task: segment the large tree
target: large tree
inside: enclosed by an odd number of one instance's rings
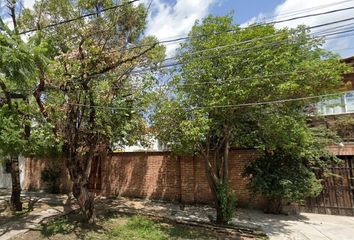
[[[195,24],[190,33],[188,41],[182,45],[179,51],[179,61],[183,64],[175,70],[173,79],[170,83],[170,91],[164,96],[166,101],[157,105],[156,113],[152,118],[159,139],[169,144],[173,151],[200,155],[204,159],[207,176],[211,191],[214,197],[217,213],[217,222],[226,223],[231,215],[227,208],[233,205],[233,198],[230,192],[228,167],[229,163],[229,151],[231,147],[242,146],[254,137],[247,123],[251,117],[255,117],[262,108],[246,104],[276,100],[311,96],[336,91],[341,81],[340,75],[345,71],[345,67],[340,62],[337,56],[320,48],[323,41],[312,37],[304,26],[293,29],[277,29],[271,25],[255,25],[245,28],[233,24],[232,16],[218,17],[209,16],[202,21]],[[310,101],[303,101],[287,106],[299,111]],[[277,104],[274,108],[281,108],[282,104]],[[257,125],[257,118],[253,123]]]
[[[19,163],[19,156],[24,156],[43,155],[49,153],[48,150],[54,150],[57,143],[52,132],[47,131],[51,126],[47,123],[43,122],[43,118],[36,107],[33,95],[37,86],[37,81],[39,76],[38,71],[45,65],[47,60],[44,56],[45,50],[42,46],[24,42],[19,35],[17,22],[16,7],[16,1],[9,0],[6,4],[11,21],[6,25],[0,16],[0,123],[0,151],[3,158],[10,158],[11,164],[12,192],[11,199],[11,206],[13,210],[22,211],[20,176]]]
[[[154,80],[152,67],[164,58],[164,47],[160,46],[155,38],[143,34],[146,22],[147,11],[143,5],[135,5],[127,1],[120,1],[120,5],[116,5],[116,1],[110,0],[71,1],[67,0],[42,0],[35,3],[33,10],[24,10],[19,22],[22,30],[36,29],[36,34],[29,39],[35,41],[47,43],[53,52],[53,60],[40,75],[39,82],[40,88],[36,97],[39,108],[45,117],[52,125],[59,139],[63,141],[63,154],[66,158],[65,163],[73,183],[73,195],[77,199],[81,209],[88,221],[94,221],[94,195],[89,192],[88,185],[92,162],[94,157],[99,154],[105,154],[118,144],[123,145],[137,141],[145,132],[144,109],[148,103],[147,97]],[[150,69],[142,74],[133,74],[134,71],[141,71],[145,68]]]

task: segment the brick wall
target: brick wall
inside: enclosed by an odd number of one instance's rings
[[[30,158],[26,158],[25,163],[24,183],[22,188],[28,190],[43,190],[47,187],[45,183],[41,180],[41,174],[42,170],[44,170],[47,165],[51,164],[55,164],[56,167],[60,168],[62,172],[62,176],[60,180],[60,184],[59,185],[61,192],[66,193],[71,191],[72,182],[71,183],[67,169],[66,169],[62,159],[42,159]]]
[[[105,196],[117,195],[130,197],[149,198],[173,201],[181,201],[187,203],[210,203],[213,199],[207,180],[203,159],[197,157],[185,156],[175,156],[168,152],[152,152],[144,153],[137,152],[135,153],[116,153],[104,158],[101,158],[100,163],[101,172],[95,181],[101,181],[94,186],[101,186],[101,189],[96,189],[96,191]],[[252,197],[247,188],[248,180],[242,177],[244,166],[257,157],[257,152],[254,150],[231,150],[230,155],[229,170],[231,186],[236,193],[238,200],[240,206],[259,206],[263,204],[263,200]],[[26,162],[26,189],[41,189],[44,187],[43,183],[40,179],[40,171],[48,164],[48,160],[38,160],[28,159]],[[61,189],[67,191],[71,188],[68,175],[62,164],[63,170],[63,179]]]
[[[117,195],[133,197],[156,198],[170,200],[180,200],[180,184],[181,186],[180,166],[178,157],[172,156],[168,153],[118,153],[102,159],[102,195]]]

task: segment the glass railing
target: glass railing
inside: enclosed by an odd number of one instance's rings
[[[316,108],[318,114],[323,115],[334,115],[350,113],[354,113],[354,91],[350,91],[343,94],[339,97],[333,98],[327,99],[329,100],[324,100],[316,104],[315,108]]]

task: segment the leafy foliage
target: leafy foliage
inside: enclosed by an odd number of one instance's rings
[[[38,66],[44,66],[48,61],[46,54],[47,51],[43,45],[35,45],[35,43],[26,43],[17,35],[15,31],[8,28],[0,18],[0,26],[2,30],[0,33],[0,79],[1,86],[0,105],[0,147],[2,155],[6,156],[11,155],[26,155],[24,156],[34,155],[41,156],[46,155],[50,152],[60,152],[60,142],[55,139],[50,124],[43,121],[43,117],[39,112],[32,94],[37,85],[38,73]]]
[[[308,197],[315,197],[321,192],[322,188],[321,181],[317,179],[313,171],[309,168],[305,159],[300,160],[293,156],[282,152],[269,156],[265,155],[252,162],[245,170],[246,175],[252,176],[251,177],[250,187],[253,192],[258,193],[270,199],[277,199],[275,198],[285,199],[291,202],[300,202]]]
[[[315,139],[315,131],[311,130],[307,124],[308,120],[304,111],[306,106],[317,101],[316,98],[275,104],[251,104],[285,99],[309,97],[334,92],[342,84],[341,75],[349,70],[348,66],[340,62],[338,56],[322,48],[323,40],[312,37],[303,25],[293,29],[278,29],[271,25],[256,25],[244,28],[233,24],[232,15],[222,17],[209,16],[194,25],[189,35],[190,39],[181,45],[179,52],[180,60],[184,64],[173,72],[169,92],[158,97],[166,100],[156,106],[156,113],[151,119],[160,140],[168,144],[173,152],[198,154],[205,159],[211,189],[215,193],[218,185],[227,182],[227,153],[230,147],[254,147],[263,153],[281,152],[287,156],[294,154],[293,159],[307,159],[310,164],[293,166],[309,176],[308,181],[314,180],[307,171],[313,166],[326,166],[327,161],[319,161],[323,155],[328,155],[324,148],[324,138]],[[284,193],[295,198],[300,197],[296,192],[293,196],[284,189]],[[316,181],[307,187],[317,186]],[[285,180],[282,186],[289,186]],[[330,134],[321,132],[322,135]],[[212,162],[216,163],[214,168]]]
[[[41,29],[29,41],[43,46],[48,50],[47,57],[51,60],[39,73],[39,87],[36,96],[36,102],[47,123],[51,124],[58,138],[62,143],[62,149],[73,185],[73,193],[88,221],[94,220],[93,201],[94,197],[87,188],[91,166],[94,156],[107,154],[108,151],[123,145],[133,144],[140,140],[144,143],[147,124],[144,118],[149,103],[152,86],[155,81],[153,69],[145,75],[133,75],[133,71],[159,65],[165,56],[163,46],[158,44],[156,37],[144,35],[147,13],[144,4],[136,5],[126,0],[119,2],[120,7],[113,7],[117,4],[114,0],[92,1],[45,0],[35,3],[33,10],[25,10],[19,20],[19,25],[22,30],[31,29],[35,27]],[[73,19],[76,21],[69,21],[64,24],[56,24],[57,22]],[[76,18],[89,13],[93,15],[85,18]],[[53,24],[50,28],[44,27]],[[102,11],[107,8],[111,10]]]
[[[218,216],[219,218],[225,220],[223,221],[229,222],[235,215],[235,213],[237,205],[237,201],[236,194],[232,192],[230,188],[229,183],[222,183],[217,185],[216,194],[218,199],[219,199],[221,211],[217,212],[222,216]]]

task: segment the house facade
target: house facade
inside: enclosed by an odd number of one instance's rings
[[[323,192],[317,197],[312,199],[308,199],[302,207],[304,211],[319,213],[324,213],[346,215],[354,215],[354,56],[342,60],[353,67],[353,73],[343,75],[343,86],[340,90],[344,92],[338,96],[319,102],[315,107],[319,116],[314,118],[312,124],[315,126],[320,126],[328,128],[335,132],[341,139],[340,143],[328,146],[329,151],[339,158],[343,160],[340,164],[331,168],[331,172],[336,176],[327,176],[323,182]],[[316,173],[320,175],[324,173]]]

